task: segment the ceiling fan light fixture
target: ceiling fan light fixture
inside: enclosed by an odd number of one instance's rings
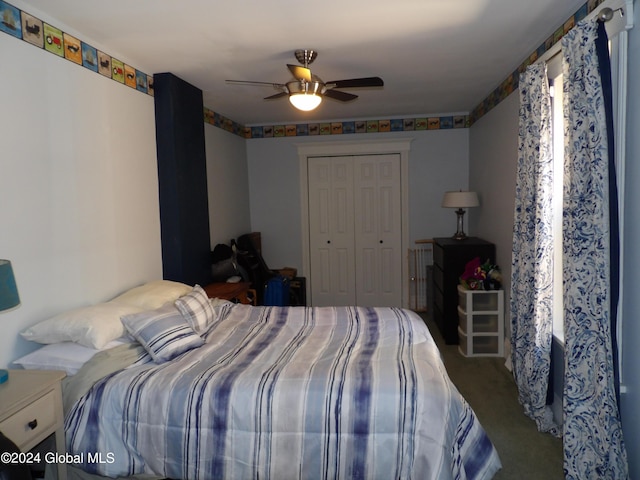
[[[318,107],[322,101],[322,93],[324,85],[321,81],[317,80],[310,82],[300,80],[287,83],[287,89],[289,92],[289,102],[296,108],[303,111],[310,111]]]
[[[303,111],[309,111],[313,110],[319,106],[322,101],[322,97],[313,93],[294,93],[289,96],[289,100],[292,105],[296,108]]]

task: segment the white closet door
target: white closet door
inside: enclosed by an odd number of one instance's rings
[[[310,262],[311,274],[310,284],[313,306],[356,305],[354,243],[353,174],[353,163],[351,157],[318,157],[309,159],[308,165],[309,187]]]
[[[401,196],[400,161],[399,154],[340,157],[317,157],[308,159],[308,170],[310,257],[310,285],[311,301],[314,306],[348,305],[371,306],[402,306]]]
[[[399,155],[372,155],[354,157],[354,201],[356,270],[356,294],[357,304],[363,306],[402,306],[402,273],[401,218],[400,160]]]

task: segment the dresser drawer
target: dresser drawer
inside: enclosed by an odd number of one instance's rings
[[[55,391],[51,391],[11,416],[0,422],[0,429],[6,437],[10,438],[20,449],[24,451],[31,448],[49,435],[55,430],[57,418],[56,417],[56,398]]]
[[[434,265],[439,266],[441,269],[444,268],[444,252],[442,246],[437,243],[434,243],[433,248],[433,261]]]
[[[433,271],[434,286],[441,291],[445,290],[444,289],[444,278],[442,269],[437,266],[434,266]]]

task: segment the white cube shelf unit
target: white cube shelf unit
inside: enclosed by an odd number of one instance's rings
[[[459,322],[458,326],[459,346],[460,353],[465,356],[504,356],[504,290],[469,290],[458,284],[458,293],[459,301],[458,310]]]

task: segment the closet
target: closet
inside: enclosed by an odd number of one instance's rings
[[[341,305],[380,306],[402,306],[402,209],[401,158],[400,153],[307,157],[307,173],[310,283],[312,304],[316,306]]]

